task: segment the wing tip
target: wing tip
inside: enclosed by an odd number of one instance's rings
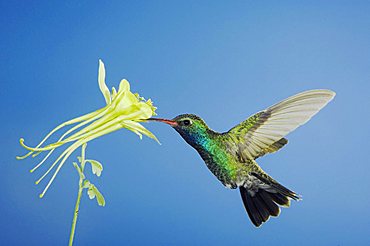
[[[331,95],[331,99],[329,100],[331,100],[336,96],[336,92],[335,92],[331,90],[327,90],[330,95]]]
[[[333,91],[328,89],[318,89],[320,90],[316,90],[321,94],[321,93],[326,97],[325,101],[326,99],[326,103],[323,106],[323,107],[327,105],[329,102],[333,100],[336,95],[336,92]]]
[[[336,92],[333,91],[329,89],[311,89],[313,90],[308,90],[301,93],[304,94],[309,93],[318,94],[322,94],[326,96],[330,97],[330,100],[334,98],[336,96]]]

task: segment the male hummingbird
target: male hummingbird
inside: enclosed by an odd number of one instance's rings
[[[299,200],[301,196],[280,184],[261,169],[255,160],[266,154],[275,152],[283,147],[288,142],[285,136],[307,121],[318,112],[330,101],[334,98],[335,92],[328,90],[310,90],[292,96],[268,108],[253,115],[228,131],[223,133],[219,133],[210,129],[201,117],[191,114],[184,114],[177,116],[171,120],[156,118],[148,119],[165,123],[174,128],[188,144],[195,148],[209,169],[225,187],[233,189],[239,188],[243,203],[252,223],[257,227],[268,220],[270,216],[278,216],[280,212],[279,206],[289,207],[290,199]]]

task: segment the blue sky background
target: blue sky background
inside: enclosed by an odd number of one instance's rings
[[[282,210],[282,214],[257,229],[250,223],[237,190],[226,190],[209,172],[196,152],[187,145],[174,130],[165,125],[145,124],[161,140],[162,146],[147,138],[141,140],[131,132],[122,130],[89,143],[86,156],[103,162],[104,170],[101,178],[90,178],[104,193],[107,203],[104,209],[83,195],[75,242],[78,245],[370,245],[369,137],[370,113],[370,1],[245,1],[112,1],[104,3],[84,1],[0,1],[0,49],[1,105],[0,240],[4,245],[67,245],[79,178],[69,159],[44,199],[37,198],[47,182],[34,185],[43,170],[31,174],[27,171],[40,159],[15,160],[16,155],[24,153],[17,140],[22,137],[32,146],[60,122],[94,110],[105,105],[97,83],[98,58],[102,58],[106,65],[108,86],[117,86],[121,78],[131,81],[132,90],[153,99],[161,117],[173,117],[181,113],[195,113],[203,117],[213,130],[225,131],[254,113],[298,92],[316,88],[328,88],[336,91],[338,97],[307,124],[288,136],[289,143],[281,152],[261,158],[258,163],[273,177],[304,196],[302,202],[293,202],[291,208]]]

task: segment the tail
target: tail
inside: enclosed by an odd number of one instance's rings
[[[270,216],[278,217],[280,211],[279,206],[288,207],[290,206],[290,199],[297,200],[301,199],[299,195],[283,186],[273,179],[264,173],[250,173],[247,180],[244,185],[239,187],[241,196],[246,210],[253,224],[257,227],[268,220]]]

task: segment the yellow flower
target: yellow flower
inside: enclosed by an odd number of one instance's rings
[[[44,174],[36,183],[37,184],[47,175],[51,172],[54,167],[58,165],[51,179],[40,196],[43,197],[68,157],[78,148],[84,144],[94,139],[123,128],[131,130],[142,138],[142,134],[154,139],[158,142],[157,138],[149,131],[139,123],[155,115],[156,108],[153,105],[151,100],[146,100],[138,95],[131,92],[129,82],[124,79],[120,81],[118,91],[113,87],[111,93],[105,83],[105,69],[103,61],[99,60],[99,68],[98,77],[99,87],[106,101],[106,106],[98,110],[65,122],[55,128],[35,147],[30,147],[24,144],[24,139],[20,138],[20,144],[30,152],[23,156],[17,156],[17,159],[23,159],[31,155],[34,157],[42,152],[49,151],[42,161],[31,170],[32,173],[45,162],[55,149],[67,143],[72,143],[56,160]],[[62,135],[58,141],[43,147],[44,142],[55,132],[64,127],[72,124],[76,124]]]

